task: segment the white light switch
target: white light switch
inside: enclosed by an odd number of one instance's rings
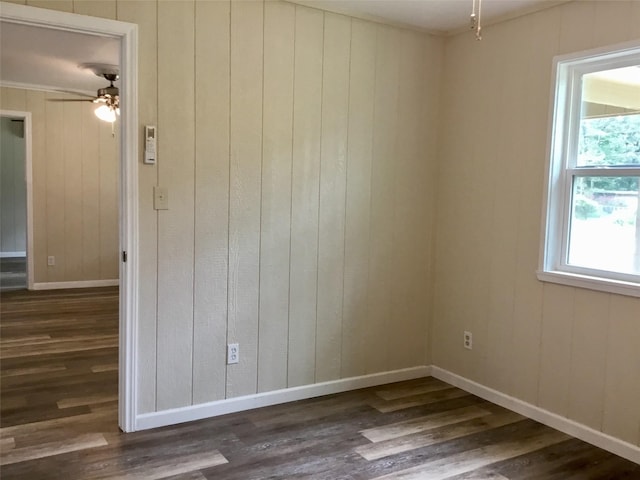
[[[154,186],[154,210],[168,210],[168,191],[166,187]]]

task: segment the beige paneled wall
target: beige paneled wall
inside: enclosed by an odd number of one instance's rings
[[[118,139],[111,134],[111,125],[97,119],[92,110],[96,107],[87,102],[50,102],[49,99],[76,98],[68,95],[3,87],[0,91],[0,105],[2,109],[32,112],[32,143],[33,207],[34,283],[62,282],[118,279]],[[48,266],[47,256],[55,256],[55,265]]]
[[[32,2],[36,5],[138,23],[140,40],[139,60],[140,124],[158,124],[158,167],[140,165],[140,252],[139,413],[144,413],[259,392],[424,364],[427,360],[429,264],[435,205],[435,149],[443,40],[278,1],[116,1],[97,2]],[[170,209],[158,212],[152,209],[152,185],[168,187]],[[240,364],[225,366],[226,343],[240,343]]]
[[[538,264],[552,60],[553,56],[640,38],[640,1],[577,1],[485,28],[482,42],[476,42],[470,33],[446,40],[443,85],[443,132],[440,158],[434,313],[431,345],[434,364],[633,444],[640,444],[640,299],[538,282],[535,274]],[[474,345],[472,352],[462,347],[463,330],[473,331]]]

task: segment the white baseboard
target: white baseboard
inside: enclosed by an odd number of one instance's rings
[[[430,376],[430,366],[418,366],[399,370],[344,379],[256,394],[216,401],[202,404],[162,411],[136,415],[136,430],[141,430],[176,424],[201,419],[268,406],[279,404],[357,389],[381,385],[401,381]]]
[[[86,288],[117,286],[119,285],[119,279],[110,279],[108,280],[97,280],[79,281],[57,282],[35,283],[33,285],[33,290],[44,290],[63,289]]]
[[[436,366],[431,366],[431,376],[462,389],[477,396],[565,433],[634,462],[640,464],[640,447],[636,446],[544,409],[485,386]]]
[[[0,258],[7,258],[22,257],[22,258],[26,257],[26,252],[24,251],[19,251],[17,252],[0,252]]]

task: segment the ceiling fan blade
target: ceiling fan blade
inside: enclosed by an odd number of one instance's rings
[[[85,98],[87,99],[47,99],[47,101],[54,102],[94,102],[94,100],[90,98]]]

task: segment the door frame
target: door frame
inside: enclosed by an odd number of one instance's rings
[[[119,126],[121,138],[120,147],[119,217],[121,257],[119,271],[120,286],[119,311],[119,396],[118,407],[119,427],[127,433],[136,430],[137,402],[137,357],[138,295],[138,94],[138,77],[137,73],[138,57],[138,25],[130,23],[8,3],[0,1],[0,21],[5,22],[120,39],[120,88],[122,100]]]
[[[0,109],[0,117],[4,117],[24,121],[25,158],[24,159],[25,172],[26,214],[26,249],[27,269],[26,273],[27,281],[27,288],[32,291],[34,282],[33,249],[33,215],[32,192],[32,117],[31,112],[26,112]]]

